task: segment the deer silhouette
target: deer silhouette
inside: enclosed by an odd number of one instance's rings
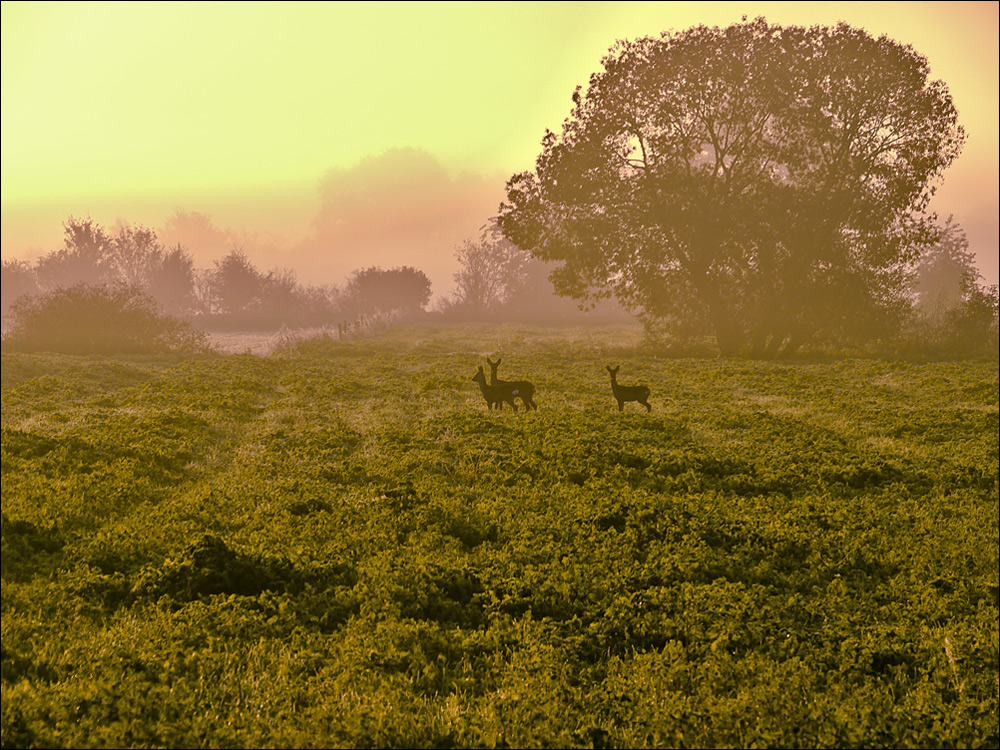
[[[647,412],[651,411],[651,407],[648,401],[650,394],[650,389],[644,385],[626,386],[618,384],[617,380],[617,376],[620,366],[612,367],[608,366],[606,368],[610,375],[612,388],[614,396],[617,401],[619,412],[623,411],[625,402],[635,401],[646,407]]]
[[[480,389],[488,405],[488,409],[492,410],[494,403],[502,411],[502,404],[506,402],[511,406],[514,412],[517,412],[517,406],[514,400],[515,397],[520,395],[515,384],[507,384],[495,386],[488,383],[486,377],[483,367],[479,365],[477,373],[471,380],[479,383]]]
[[[533,395],[535,391],[535,386],[531,383],[527,381],[506,381],[500,380],[497,376],[497,370],[502,360],[499,357],[495,363],[487,356],[487,361],[491,369],[490,385],[495,386],[511,386],[517,389],[515,393],[522,401],[526,410],[537,409],[537,406],[533,400]]]

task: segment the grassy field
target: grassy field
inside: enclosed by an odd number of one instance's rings
[[[998,361],[933,362],[835,359],[782,363],[666,358],[642,347],[638,328],[554,329],[463,325],[396,327],[356,342],[304,341],[268,355],[110,358],[4,354],[2,360],[2,747],[666,747],[995,747],[998,742]],[[501,356],[500,378],[532,380],[538,412],[489,412],[472,377],[487,358]],[[652,412],[631,403],[619,414],[605,366],[620,365],[619,381],[650,386]]]

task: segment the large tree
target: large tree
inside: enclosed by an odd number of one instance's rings
[[[512,176],[499,215],[500,228],[511,241],[545,260],[562,262],[552,278],[559,293],[588,301],[614,295],[649,326],[671,332],[711,331],[724,354],[735,354],[751,344],[758,354],[789,353],[812,337],[862,336],[871,320],[884,320],[904,303],[905,267],[934,236],[933,217],[924,215],[936,179],[958,154],[965,136],[945,84],[928,80],[928,62],[911,48],[842,24],[835,27],[780,27],[759,19],[722,28],[701,27],[615,44],[584,93],[577,88],[573,108],[559,135],[547,131],[534,171]]]

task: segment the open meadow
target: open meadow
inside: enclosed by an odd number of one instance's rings
[[[995,357],[944,362],[835,357],[775,362],[666,357],[642,345],[640,327],[563,328],[468,325],[401,325],[355,341],[305,340],[267,354],[109,357],[3,353],[2,366],[2,747],[996,747],[998,743],[998,364]],[[500,356],[499,377],[533,382],[538,411],[489,411],[472,376]],[[608,365],[620,366],[620,383],[649,386],[651,412],[633,401],[620,412],[611,390]]]

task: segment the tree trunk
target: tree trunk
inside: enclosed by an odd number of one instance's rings
[[[715,283],[708,274],[704,273],[698,275],[692,273],[692,281],[708,310],[708,317],[715,334],[717,346],[722,357],[732,357],[738,355],[745,342],[745,334],[734,314],[728,308],[723,294],[720,294]]]
[[[807,336],[792,334],[788,339],[783,348],[778,355],[779,358],[784,359],[790,358],[807,340]]]
[[[787,335],[783,332],[776,332],[772,334],[764,353],[764,357],[768,359],[773,359],[779,356],[780,349],[783,343],[786,341]]]
[[[724,317],[723,319],[715,318],[714,323],[714,327],[716,338],[716,342],[722,357],[733,357],[738,355],[744,343],[744,336],[738,325],[735,324],[730,320]]]

